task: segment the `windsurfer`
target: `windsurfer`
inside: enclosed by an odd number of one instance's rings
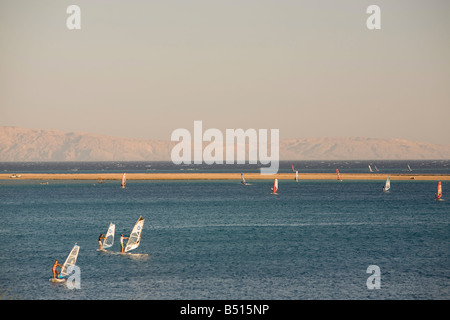
[[[105,238],[103,234],[104,233],[101,233],[98,240],[99,248],[99,250],[102,250],[102,240],[105,239]]]
[[[62,267],[59,263],[58,265],[58,260],[55,260],[55,262],[52,268],[53,275],[54,279],[59,278],[59,273],[56,268],[59,266],[60,268]]]
[[[121,252],[123,255],[124,251],[124,247],[123,242],[124,239],[128,239],[128,237],[124,237],[122,233],[120,237]]]

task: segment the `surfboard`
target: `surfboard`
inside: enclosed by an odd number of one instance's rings
[[[130,252],[126,253],[120,254],[126,257],[133,258],[137,259],[144,258],[148,257],[150,255],[147,253],[128,253]]]

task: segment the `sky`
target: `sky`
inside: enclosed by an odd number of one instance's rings
[[[0,125],[39,129],[53,129],[68,132],[83,132],[131,138],[169,140],[174,129],[183,128],[193,131],[194,120],[202,120],[203,128],[234,129],[280,129],[280,138],[344,137],[395,138],[450,145],[450,36],[449,1],[379,0],[157,0],[140,1],[97,0],[45,1],[1,0],[0,8]],[[73,3],[81,8],[81,30],[68,30],[66,8]],[[369,30],[365,23],[370,16],[365,9],[374,3],[381,8],[381,30]]]

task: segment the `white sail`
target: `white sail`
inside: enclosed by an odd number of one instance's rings
[[[369,171],[372,172],[373,172],[373,171],[370,165],[368,165]]]
[[[241,182],[243,185],[247,185],[246,181],[244,177],[243,173],[241,173]]]
[[[299,180],[298,171],[295,171],[296,175],[295,179],[297,183]]]
[[[388,177],[385,183],[385,186],[384,191],[389,191],[390,189],[390,177]]]
[[[125,188],[126,182],[126,173],[123,173],[122,180],[121,184],[122,188]]]
[[[77,263],[76,262],[80,248],[81,247],[75,244],[68,256],[61,269],[61,270],[60,276],[67,276],[69,267],[73,266]]]
[[[139,217],[134,227],[133,228],[126,245],[124,252],[127,252],[137,248],[139,246],[141,238],[141,235],[145,219],[143,217]]]
[[[109,226],[108,230],[105,237],[103,241],[102,248],[104,249],[109,248],[113,245],[114,241],[115,229],[115,224],[114,224],[111,222]]]

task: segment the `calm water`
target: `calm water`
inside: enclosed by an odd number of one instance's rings
[[[388,194],[381,193],[382,181],[280,181],[279,195],[270,195],[271,181],[249,181],[251,185],[243,186],[237,181],[128,181],[127,189],[121,189],[118,181],[108,181],[100,185],[95,181],[52,181],[47,185],[40,185],[38,181],[14,180],[0,180],[0,290],[8,289],[7,296],[18,299],[274,299],[450,299],[450,200],[438,202],[433,199],[438,181],[392,181],[392,191]],[[127,237],[140,214],[146,219],[141,244],[134,253],[149,253],[148,257],[130,257],[96,251],[99,233],[105,233],[111,220],[116,224],[116,240],[110,251],[117,253],[120,247],[118,237],[123,232]],[[75,242],[81,247],[77,263],[81,271],[81,289],[70,290],[63,284],[53,284],[48,281],[54,259],[64,260]],[[366,273],[368,265],[378,265],[381,271],[381,290],[367,290],[366,281],[370,274]],[[443,181],[444,199],[450,185]]]

